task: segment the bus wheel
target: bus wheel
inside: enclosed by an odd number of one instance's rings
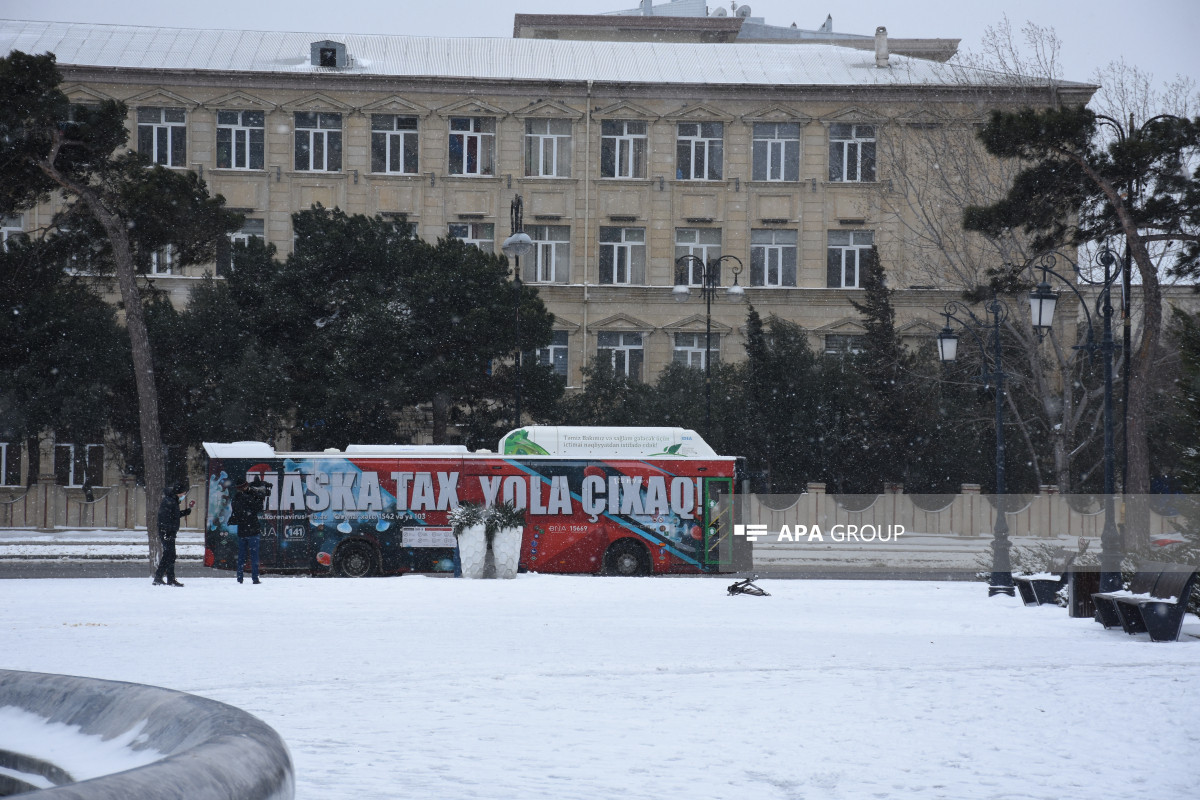
[[[338,549],[335,560],[335,567],[338,573],[344,577],[357,578],[369,577],[375,573],[375,555],[372,548],[368,544],[361,542],[352,542],[344,545]]]
[[[606,552],[605,559],[606,573],[611,575],[626,576],[642,576],[649,575],[651,571],[651,566],[648,554],[643,546],[631,540],[623,540],[615,543]]]

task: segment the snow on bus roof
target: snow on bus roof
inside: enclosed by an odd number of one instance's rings
[[[220,443],[204,442],[203,446],[209,458],[261,458],[267,459],[275,457],[275,450],[270,444],[258,441],[241,441],[230,443]]]
[[[345,454],[365,455],[438,455],[469,454],[469,450],[466,446],[460,445],[389,445],[349,444],[345,450]]]
[[[672,427],[526,426],[509,432],[500,440],[500,453],[504,455],[538,455],[592,458],[632,458],[667,457],[712,458],[718,455],[694,430]]]
[[[509,431],[501,440],[497,455],[507,456],[537,456],[579,458],[714,458],[719,456],[695,430],[671,427],[529,426]],[[364,457],[377,456],[466,456],[472,453],[463,445],[396,445],[351,444],[343,451],[333,449],[304,455],[313,457],[342,455]],[[268,459],[285,455],[267,443],[251,441],[228,443],[204,442],[204,448],[209,458],[250,459]],[[491,454],[482,449],[479,454]]]

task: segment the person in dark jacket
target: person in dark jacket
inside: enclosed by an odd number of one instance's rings
[[[261,529],[257,513],[262,510],[266,486],[261,480],[257,479],[251,484],[244,480],[236,486],[231,501],[231,514],[228,525],[237,525],[238,547],[238,556],[236,576],[239,583],[243,583],[244,567],[248,556],[250,561],[252,584],[259,584],[259,549]]]
[[[165,487],[157,518],[158,536],[162,549],[162,554],[153,579],[153,585],[168,585],[180,587],[184,585],[176,580],[174,570],[176,559],[176,538],[180,525],[180,519],[191,514],[191,507],[180,509],[180,503],[187,494],[188,487],[185,483],[174,487],[170,486]]]

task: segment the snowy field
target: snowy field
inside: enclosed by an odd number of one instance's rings
[[[238,585],[229,577],[192,579],[184,590],[150,586],[149,579],[0,580],[0,667],[150,683],[230,703],[257,715],[281,733],[293,753],[299,800],[338,798],[648,798],[1053,798],[1080,796],[1193,798],[1199,781],[1200,621],[1189,616],[1181,643],[1154,644],[1050,607],[1026,608],[975,583],[762,580],[771,597],[725,596],[725,578],[629,579],[521,575],[516,581],[467,581],[429,577],[353,580],[266,577],[262,586]]]

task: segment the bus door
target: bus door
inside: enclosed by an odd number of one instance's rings
[[[703,567],[715,571],[728,571],[732,569],[733,559],[732,548],[733,544],[734,504],[733,478],[728,477],[703,478],[704,498],[704,534]]]

